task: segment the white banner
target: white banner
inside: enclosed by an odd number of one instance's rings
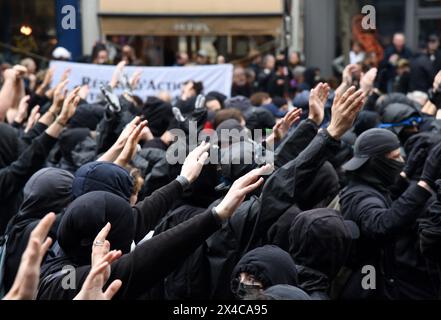
[[[233,65],[229,64],[221,65],[194,66],[184,67],[143,67],[129,66],[124,68],[124,72],[129,78],[136,70],[141,69],[142,71],[141,79],[138,86],[133,92],[144,100],[148,96],[154,96],[163,91],[169,92],[173,98],[179,96],[181,87],[183,83],[189,80],[199,81],[203,82],[204,92],[217,91],[230,98],[233,73]],[[93,103],[101,93],[100,88],[101,84],[105,84],[109,83],[116,66],[76,63],[57,61],[51,61],[50,66],[55,68],[52,86],[55,86],[59,82],[64,71],[69,68],[71,69],[68,88],[70,90],[77,86],[88,84],[90,89],[88,101]],[[113,91],[117,93],[122,93],[122,89],[117,88]]]

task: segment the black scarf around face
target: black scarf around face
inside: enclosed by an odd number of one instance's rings
[[[388,191],[389,187],[395,184],[404,166],[404,163],[402,162],[387,158],[383,156],[375,156],[370,159],[367,163],[354,173],[355,176],[359,178],[381,191]]]

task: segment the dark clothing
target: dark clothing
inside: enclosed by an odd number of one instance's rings
[[[267,238],[267,242],[275,245],[286,251],[289,251],[289,238],[291,225],[296,216],[302,212],[297,205],[293,205],[293,206],[287,209],[284,214],[280,216],[278,220],[274,223],[268,231]]]
[[[330,300],[330,297],[328,293],[330,289],[330,279],[324,274],[314,269],[301,265],[296,265],[298,273],[299,281],[299,287],[303,290],[310,296],[311,300]]]
[[[249,98],[253,93],[253,89],[251,85],[248,84],[240,86],[233,83],[232,88],[231,95],[232,97],[239,96],[244,96]]]
[[[340,201],[342,213],[346,219],[354,221],[360,228],[361,237],[357,245],[355,256],[351,266],[354,271],[342,298],[355,299],[366,297],[400,299],[428,299],[436,297],[431,287],[431,281],[426,271],[420,255],[416,240],[417,236],[415,226],[417,218],[421,216],[424,211],[424,207],[431,194],[423,188],[417,185],[410,185],[407,189],[397,200],[393,201],[389,193],[377,190],[362,180],[352,180],[347,188],[342,191]],[[362,290],[361,285],[362,275],[361,268],[366,265],[373,265],[376,269],[377,290]]]
[[[27,247],[30,234],[39,221],[49,212],[60,212],[69,204],[72,199],[71,189],[72,185],[73,177],[70,173],[63,170],[52,168],[46,168],[39,171],[32,176],[26,184],[23,190],[23,202],[20,207],[18,214],[12,218],[8,225],[6,233],[7,237],[5,268],[5,290],[8,291],[12,285],[19,267],[22,255]],[[53,241],[56,241],[56,223],[49,234]]]
[[[225,299],[232,298],[232,294],[228,284],[234,267],[242,256],[247,252],[262,245],[266,239],[268,230],[288,208],[311,195],[304,192],[316,175],[318,169],[322,167],[327,158],[332,154],[338,144],[325,132],[320,132],[313,140],[308,147],[295,158],[273,173],[264,184],[260,197],[252,196],[237,209],[235,214],[227,223],[223,225],[222,229],[207,240],[207,255],[210,263],[211,279],[211,298],[218,299]]]
[[[0,133],[2,138],[0,140],[0,168],[7,167],[9,165],[19,157],[20,153],[18,134],[17,130],[5,123],[0,123]]]
[[[196,249],[166,277],[163,281],[158,281],[158,285],[148,293],[148,298],[156,300],[205,300],[209,293],[209,286],[210,278],[208,265],[208,261],[205,255],[206,243],[204,242]],[[206,209],[188,205],[182,205],[171,212],[157,225],[154,231],[154,237],[155,237],[200,214],[204,213]]]
[[[176,179],[160,189],[156,190],[148,197],[147,197],[142,201],[138,203],[132,208],[135,215],[135,243],[137,243],[143,239],[148,232],[155,229],[157,225],[165,215],[165,214],[169,212],[181,197],[184,191],[182,185]]]
[[[0,198],[0,206],[1,210],[0,217],[0,234],[4,233],[7,224],[11,217],[17,213],[19,205],[21,201],[22,195],[21,191],[28,179],[38,170],[44,166],[47,156],[57,140],[44,133],[42,135],[32,141],[31,145],[24,150],[17,160],[6,166],[0,169],[0,190],[2,190]]]
[[[170,123],[173,118],[172,107],[170,104],[163,101],[158,98],[154,97],[148,97],[144,106],[142,112],[143,117],[149,121],[149,127],[152,133],[156,137],[160,137],[167,129]]]
[[[82,104],[78,106],[74,114],[70,120],[69,119],[68,126],[71,128],[87,128],[90,130],[94,131],[101,120],[104,116],[105,111],[105,107],[99,104],[92,105],[85,103],[87,104]]]
[[[254,277],[254,279],[260,282],[265,290],[266,289],[277,284],[297,285],[298,281],[296,268],[294,262],[287,252],[274,245],[265,245],[267,246],[260,247],[248,252],[239,261],[232,273],[231,286],[233,292],[236,292],[240,279],[240,273],[246,273]]]
[[[141,244],[132,252],[123,256],[111,265],[111,274],[107,283],[110,283],[116,279],[120,279],[124,283],[114,299],[135,299],[172,271],[208,237],[219,228],[218,220],[214,216],[209,210]],[[46,271],[42,273],[42,279],[38,294],[38,299],[47,300],[51,299],[60,300],[72,300],[79,291],[90,270],[90,265],[76,266],[76,289],[64,290],[62,286],[63,274],[57,274],[66,263],[58,263],[54,261],[48,263]]]
[[[290,88],[290,84],[288,83],[290,78],[289,76],[280,75],[276,73],[273,73],[271,77],[268,80],[268,86],[267,91],[271,97],[277,97],[275,96],[281,97],[285,96],[285,91]]]
[[[419,91],[426,92],[432,87],[434,78],[438,71],[436,68],[437,63],[440,63],[441,63],[441,53],[437,53],[437,58],[438,62],[436,60],[432,62],[427,54],[422,54],[416,58],[411,62],[411,69],[409,83],[409,91]]]
[[[72,188],[72,192],[75,198],[92,191],[106,191],[117,195],[129,201],[132,193],[133,185],[133,180],[128,171],[120,166],[110,162],[105,162],[97,161],[95,162],[89,162],[78,169],[75,174],[75,177]]]
[[[380,65],[379,71],[381,75],[382,80],[383,84],[380,84],[382,91],[387,92],[391,92],[393,85],[393,81],[396,75],[396,66],[390,63],[389,60],[392,55],[397,54],[399,57],[397,61],[400,59],[405,59],[410,60],[412,56],[412,51],[405,46],[399,53],[393,45],[391,45],[385,49],[384,54],[384,58]]]
[[[293,286],[285,285],[277,285],[269,288],[265,290],[266,291],[262,294],[266,297],[270,299],[279,300],[311,300],[310,296],[305,292],[299,288]]]
[[[301,122],[295,130],[291,131],[287,137],[281,142],[275,151],[275,167],[281,167],[296,157],[304,150],[313,139],[317,133],[318,127],[312,120],[306,120]]]

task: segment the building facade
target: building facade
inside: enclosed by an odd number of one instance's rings
[[[110,40],[118,45],[131,44],[140,58],[148,65],[171,65],[174,61],[174,54],[178,51],[185,51],[191,56],[201,49],[205,50],[213,60],[216,55],[225,55],[229,61],[242,58],[251,51],[274,52],[280,47],[283,28],[283,0],[223,0],[217,1],[195,0],[57,0],[1,0],[0,5],[0,46],[8,45],[20,50],[33,52],[48,58],[51,49],[58,45],[68,48],[76,59],[79,55],[90,54],[96,40]],[[341,0],[292,0],[292,37],[290,45],[292,50],[304,52],[307,65],[318,66],[326,77],[332,73],[331,61],[342,52],[341,44]],[[411,48],[416,51],[430,33],[441,35],[441,0],[351,0],[351,15],[360,14],[362,6],[373,5],[376,11],[377,38],[382,45],[387,45],[392,34],[397,31],[403,31]],[[75,30],[65,30],[60,25],[67,12],[62,11],[67,6],[75,9],[76,25]],[[25,26],[31,26],[32,36],[23,35],[20,30]]]

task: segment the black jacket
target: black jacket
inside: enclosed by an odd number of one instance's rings
[[[203,213],[137,246],[134,251],[121,257],[111,265],[111,274],[107,284],[119,278],[123,284],[115,299],[136,299],[147,290],[155,285],[158,281],[166,276],[172,271],[208,237],[219,228],[219,223],[210,210]],[[51,272],[43,273],[37,298],[41,300],[72,300],[80,290],[90,270],[90,266],[75,266],[75,289],[64,290],[62,286],[64,275],[60,272],[63,266],[70,263],[65,261],[58,265],[54,262],[53,268],[47,269]]]
[[[72,199],[71,189],[73,177],[70,173],[63,170],[52,168],[46,168],[39,171],[32,176],[26,184],[23,190],[24,198],[17,215],[12,218],[8,225],[6,233],[7,237],[5,268],[4,272],[5,290],[8,291],[12,285],[21,261],[21,258],[27,246],[30,234],[42,218],[49,212],[61,212],[69,203]],[[48,235],[56,242],[56,230],[59,223],[55,223]],[[58,215],[57,222],[61,219]]]
[[[215,299],[224,299],[233,298],[228,282],[234,267],[241,257],[247,252],[261,245],[266,241],[268,231],[273,224],[293,205],[312,196],[308,187],[328,157],[330,157],[340,144],[330,137],[325,131],[321,131],[312,141],[307,148],[300,153],[296,158],[290,161],[273,173],[265,183],[260,198],[254,195],[237,209],[235,215],[215,234],[207,240],[207,255],[210,263],[211,281],[211,297]]]
[[[432,194],[416,184],[411,184],[404,193],[394,201],[389,194],[381,192],[362,181],[354,180],[342,191],[340,201],[342,213],[346,219],[354,221],[360,229],[361,236],[358,242],[355,256],[351,265],[354,272],[343,294],[343,298],[352,299],[366,298],[411,299],[430,299],[436,296],[436,290],[427,272],[425,264],[418,247],[417,219],[423,215],[426,203]],[[376,269],[376,290],[362,290],[361,285],[361,280],[364,275],[360,271],[364,265],[373,265]]]
[[[3,234],[9,220],[17,213],[19,205],[21,201],[22,195],[21,191],[28,179],[38,170],[44,166],[47,156],[57,140],[43,132],[42,135],[34,139],[30,145],[22,153],[17,160],[16,160],[9,165],[0,169],[0,188],[1,192],[0,199],[0,234]]]

